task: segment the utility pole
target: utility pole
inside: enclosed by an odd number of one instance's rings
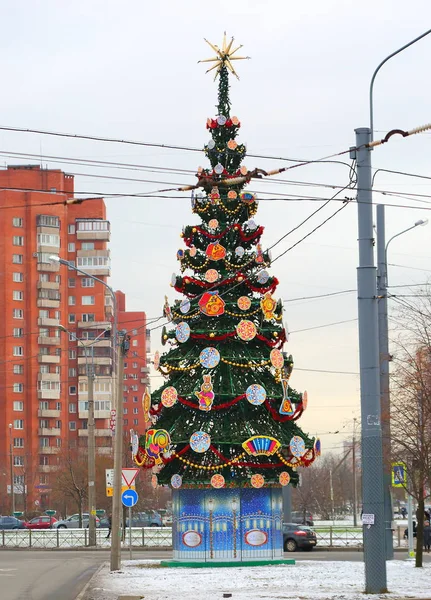
[[[376,206],[377,246],[377,260],[378,270],[377,274],[378,306],[379,359],[380,365],[380,387],[383,453],[383,470],[385,534],[386,560],[393,560],[394,556],[393,545],[392,523],[393,511],[392,505],[390,464],[391,460],[390,400],[389,373],[389,364],[390,358],[389,351],[388,328],[387,281],[387,266],[385,232],[385,207],[382,203]]]
[[[356,426],[356,417],[353,420],[353,425],[352,448],[352,463],[353,485],[353,523],[354,527],[357,527],[357,497],[356,474],[356,438],[355,434]]]
[[[371,154],[369,146],[371,133],[369,128],[360,128],[355,130],[356,136],[356,147],[351,150],[351,157],[356,159],[357,169],[358,236],[359,246],[359,265],[357,273],[361,402],[361,436],[363,487],[363,515],[369,515],[372,523],[363,527],[365,574],[365,593],[387,593],[387,585],[385,551],[385,527],[384,514],[382,437],[380,411],[380,396],[376,269],[374,262],[374,245],[371,173]]]
[[[114,454],[114,484],[113,488],[111,548],[110,567],[110,571],[118,571],[121,567],[121,501],[122,479],[123,421],[123,391],[124,357],[127,353],[129,348],[129,343],[128,338],[122,333],[118,333],[118,340],[117,396],[116,409],[115,439]],[[116,339],[113,343],[116,344]]]
[[[95,502],[96,498],[95,481],[95,430],[94,407],[94,379],[93,348],[91,348],[91,364],[89,363],[88,356],[89,348],[85,348],[87,368],[88,394],[88,483],[88,494],[89,516],[89,546],[96,546],[96,509]]]

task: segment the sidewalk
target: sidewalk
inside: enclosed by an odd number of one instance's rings
[[[82,600],[177,600],[189,600],[194,597],[209,600],[228,598],[235,600],[278,600],[282,599],[303,600],[431,600],[431,563],[426,563],[423,569],[415,569],[411,561],[396,560],[387,563],[389,593],[376,595],[364,594],[364,566],[362,562],[337,561],[297,561],[296,565],[287,565],[256,567],[181,569],[160,567],[160,561],[137,560],[123,562],[122,572],[110,573],[108,564],[104,565],[93,579]]]

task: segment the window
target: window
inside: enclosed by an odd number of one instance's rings
[[[52,264],[51,256],[57,256],[55,253],[51,252],[39,252],[37,253],[38,263]]]
[[[81,281],[82,288],[83,287],[94,287],[94,279],[86,277],[83,277]]]
[[[49,428],[49,420],[47,419],[40,419],[40,428]]]
[[[49,408],[49,402],[47,401],[39,401],[39,406],[40,410],[48,410]]]
[[[138,341],[137,339],[133,339],[132,342],[132,346],[136,347],[137,345],[138,347]]]
[[[37,235],[37,242],[39,245],[46,246],[59,247],[60,245],[60,236],[56,234],[51,234],[41,233]]]
[[[18,319],[23,319],[24,317],[24,311],[21,309],[13,309],[13,318]]]
[[[61,276],[58,274],[57,273],[54,277],[55,284],[56,283],[61,283]]]
[[[12,222],[13,226],[16,227],[23,227],[23,219],[18,217],[13,217]]]
[[[71,288],[75,288],[75,284],[76,282],[75,278],[68,278],[68,287]]]
[[[20,272],[13,272],[13,282],[23,282],[24,280],[24,274]]]
[[[39,276],[39,281],[42,282],[49,282],[49,274],[47,273],[40,273]]]
[[[137,403],[138,401],[138,396],[133,396],[133,402]]]
[[[128,424],[128,419],[124,419],[124,425],[127,426]]]
[[[19,337],[23,337],[24,333],[24,329],[22,328],[14,328],[13,331],[13,336],[17,338]]]
[[[49,366],[50,365],[40,365],[39,368],[39,373],[43,374],[50,373]]]
[[[69,296],[68,299],[68,305],[70,306],[74,306],[76,304],[76,300],[75,296]]]
[[[14,483],[14,487],[15,485],[19,486],[23,486],[24,484],[24,475],[14,475],[13,477]]]
[[[72,243],[68,243],[68,252],[75,252],[75,243],[71,242]]]
[[[134,425],[138,425],[138,419],[134,419],[133,422]]]
[[[124,364],[124,369],[127,369],[128,368],[128,364],[126,361]]]
[[[138,387],[137,385],[133,385],[132,387],[131,385],[131,390],[134,391],[138,391]]]
[[[73,414],[76,413],[77,406],[76,403],[69,403],[69,413]]]
[[[13,462],[14,466],[18,466],[23,467],[24,465],[24,457],[22,456],[15,456],[13,457],[14,461]]]
[[[74,431],[76,430],[76,422],[74,421],[70,421],[69,424],[69,430]]]
[[[39,476],[39,480],[40,484],[45,485],[48,483],[48,476],[45,474],[40,474]]]
[[[70,266],[67,268],[72,271],[73,269],[74,271],[73,267],[75,266],[75,261],[73,260],[67,261],[70,263]]]
[[[94,242],[82,242],[81,249],[84,250],[94,250]]]
[[[69,224],[68,227],[68,233],[71,234],[75,234],[75,225],[73,224]]]
[[[24,390],[24,385],[21,383],[14,383],[13,386],[13,392],[16,393],[22,393]]]
[[[123,409],[123,414],[128,414],[128,409],[129,408],[125,407]]]
[[[49,318],[49,310],[44,309],[40,309],[39,312],[39,317],[42,318]]]
[[[134,407],[133,410],[133,414],[139,414],[139,409],[136,407]]]
[[[123,397],[123,402],[127,402],[128,398],[124,396]]]
[[[14,448],[24,448],[24,438],[14,438],[13,443]]]
[[[16,246],[24,246],[24,237],[22,236],[13,236],[13,245]]]
[[[40,455],[39,458],[39,465],[44,466],[50,465],[49,464],[49,458],[48,456]]]
[[[12,262],[15,264],[23,264],[23,255],[21,254],[13,254],[12,258]]]
[[[42,438],[40,438],[40,447],[42,448],[46,448],[50,446],[49,439],[50,438],[44,437]]]
[[[13,355],[16,356],[23,356],[24,354],[24,348],[21,346],[14,346],[13,349]]]
[[[37,225],[39,226],[58,227],[60,226],[60,222],[58,217],[49,215],[38,215],[37,218]]]
[[[69,314],[68,317],[68,322],[71,323],[75,323],[76,321],[76,315],[74,314]]]
[[[24,366],[21,364],[14,364],[13,367],[13,373],[16,374],[23,374],[24,372]]]
[[[16,411],[23,411],[24,409],[24,405],[23,401],[14,401],[13,404],[13,410]]]
[[[93,313],[86,313],[82,314],[82,321],[85,322],[94,322],[95,320],[95,314]]]
[[[109,221],[99,220],[77,220],[78,231],[109,231]]]
[[[76,386],[69,386],[69,394],[72,395],[76,395],[77,391],[77,390]]]
[[[69,373],[69,377],[76,377],[77,372],[75,368],[69,368],[68,373]],[[75,389],[77,388],[74,385]],[[76,394],[76,391],[75,392]]]
[[[138,367],[138,363],[137,362],[133,362],[132,365],[133,368],[137,368]]]
[[[61,420],[56,420],[55,423],[55,427],[59,429],[61,429]]]
[[[75,349],[71,349],[70,351],[69,349],[69,359],[73,360],[76,359],[76,351]]]
[[[61,410],[61,402],[56,402],[56,410],[62,411]]]
[[[46,390],[60,390],[60,383],[59,381],[41,380],[43,381],[38,381],[38,389],[39,391]]]
[[[13,290],[13,300],[15,300],[22,301],[24,296],[24,292],[22,291]]]
[[[92,256],[88,257],[77,257],[77,267],[90,267],[94,268],[103,267],[109,267],[110,262],[108,256]]]
[[[16,419],[18,420],[14,420],[13,423],[14,429],[23,429],[24,427],[24,421],[21,419]]]
[[[82,305],[94,305],[95,303],[95,297],[93,296],[82,296]]]

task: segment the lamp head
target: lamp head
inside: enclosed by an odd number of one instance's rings
[[[424,226],[428,224],[428,219],[422,220],[423,219],[416,221],[414,225],[417,226]]]
[[[49,258],[50,262],[60,262],[60,257],[57,255],[50,255]]]
[[[64,325],[60,324],[58,325],[58,329],[60,329],[62,331],[67,333],[68,331]]]

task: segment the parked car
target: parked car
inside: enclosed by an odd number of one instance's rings
[[[143,511],[132,515],[132,527],[162,527],[162,520],[160,514],[155,511]],[[126,526],[129,526],[129,519],[126,519]]]
[[[303,549],[310,551],[316,546],[317,542],[316,533],[309,527],[303,525],[299,525],[295,523],[283,523],[283,546],[285,551],[292,552]]]
[[[60,529],[63,528],[79,528],[79,514],[77,513],[67,518],[53,523],[52,527]],[[89,528],[89,513],[82,513],[82,528]],[[96,516],[96,527],[99,527],[100,523],[100,519]]]
[[[51,516],[41,515],[42,516],[35,517],[29,521],[25,523],[25,527],[29,529],[48,529],[52,528],[53,524],[57,522],[56,518]]]
[[[0,516],[0,530],[8,530],[15,529],[13,530],[20,529],[25,529],[26,527],[24,522],[12,516]]]
[[[314,526],[314,522],[312,513],[308,511],[296,511],[292,511],[291,515],[292,519],[291,519],[293,523],[306,525],[309,526]]]

